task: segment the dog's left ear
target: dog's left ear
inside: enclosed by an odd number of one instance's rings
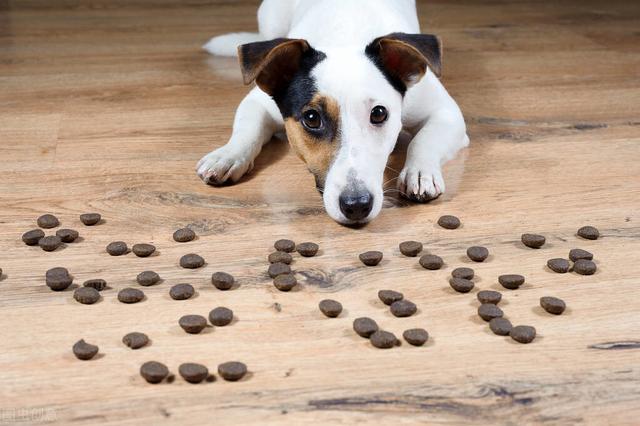
[[[427,66],[439,77],[441,73],[441,41],[437,36],[428,34],[416,34],[393,33],[377,38],[368,45],[365,50],[366,55],[380,68],[393,85],[403,93],[409,87],[419,81],[426,72]]]

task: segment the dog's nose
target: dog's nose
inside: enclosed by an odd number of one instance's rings
[[[355,221],[360,221],[368,216],[372,209],[373,205],[373,194],[367,191],[365,192],[344,192],[340,195],[339,200],[340,209],[347,219]]]

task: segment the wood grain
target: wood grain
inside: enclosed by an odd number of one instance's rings
[[[255,29],[256,1],[85,0],[81,1],[4,0],[0,2],[0,263],[1,350],[0,355],[0,423],[149,424],[300,424],[309,423],[636,424],[640,413],[640,99],[640,3],[629,1],[431,1],[418,4],[424,30],[442,35],[445,47],[444,82],[463,108],[473,144],[446,168],[447,194],[428,205],[414,205],[396,197],[393,180],[405,157],[401,145],[390,161],[388,199],[378,220],[360,230],[341,227],[326,216],[310,175],[283,140],[273,140],[258,159],[255,171],[238,185],[213,189],[201,183],[194,173],[195,161],[228,138],[235,108],[246,92],[235,60],[209,57],[198,48],[211,34]],[[452,268],[465,265],[477,269],[476,289],[498,289],[497,275],[521,272],[528,281],[519,291],[505,291],[501,306],[514,323],[535,325],[540,336],[527,346],[493,335],[477,316],[475,296],[455,294],[446,283]],[[146,384],[137,373],[141,363],[152,359],[166,363],[175,374],[181,362],[201,362],[214,371],[219,362],[242,360],[252,373],[241,382]],[[319,256],[294,260],[301,288],[288,294],[277,292],[264,272],[273,241],[283,237],[320,243]],[[374,349],[350,329],[357,316],[370,316],[395,334],[420,325],[432,336],[423,349],[405,345],[386,351]],[[82,240],[51,253],[23,245],[19,236],[44,212],[56,213],[64,226],[80,230]],[[55,265],[70,268],[77,285],[90,278],[104,277],[112,287],[95,306],[74,303],[71,290],[55,294],[44,286],[44,272]],[[228,327],[211,329],[200,335],[185,335],[176,322],[183,314],[205,314],[218,305],[232,307],[238,320]],[[599,270],[593,277],[550,273],[545,266],[547,258],[564,257],[575,246],[594,252]],[[398,243],[411,238],[424,242],[427,251],[443,256],[446,266],[441,271],[427,271],[398,253]],[[144,290],[148,299],[134,306],[117,303],[117,289],[135,285],[135,274],[147,268],[161,273],[162,283]],[[399,290],[420,307],[416,317],[394,319],[375,297],[381,287]],[[156,244],[159,252],[150,258],[109,257],[103,248],[115,239]],[[70,349],[80,337],[100,346],[100,358],[87,362],[77,361]],[[210,285],[210,274],[221,269],[235,275],[240,286],[225,293]],[[567,313],[555,318],[537,306],[543,295],[554,295],[567,301]],[[327,296],[342,301],[346,311],[336,320],[322,317],[316,303]],[[194,299],[177,303],[168,297],[169,286],[190,281],[199,292]],[[133,352],[120,342],[129,331],[145,331],[152,339],[151,346]],[[204,255],[208,265],[192,272],[178,268],[178,258],[189,251]],[[549,242],[540,250],[527,249],[518,242],[523,231],[545,234]],[[471,264],[464,254],[469,245],[486,245],[492,254],[484,264]],[[364,250],[382,250],[386,256],[380,266],[367,269],[356,258]],[[184,225],[197,230],[198,240],[181,245],[172,241],[172,231]],[[595,242],[578,239],[574,232],[587,223],[599,227],[603,237]],[[453,232],[434,224],[441,214],[458,214],[464,225]],[[86,211],[101,211],[106,222],[96,227],[83,227],[77,216]]]

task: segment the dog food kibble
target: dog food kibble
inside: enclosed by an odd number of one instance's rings
[[[89,287],[94,289],[98,291],[103,291],[107,286],[107,282],[103,279],[92,279],[85,281],[83,284],[84,287]]]
[[[319,248],[318,244],[311,242],[305,242],[298,244],[296,247],[297,252],[304,257],[312,257],[316,255],[319,249]]]
[[[79,236],[79,232],[71,229],[60,229],[56,231],[56,236],[60,237],[61,241],[65,243],[71,243],[75,241]]]
[[[275,251],[268,256],[268,259],[269,263],[282,263],[289,264],[291,263],[293,259],[291,255],[289,253],[281,251]]]
[[[80,219],[83,224],[87,226],[91,226],[95,225],[99,223],[101,219],[101,215],[98,213],[86,213],[80,215]]]
[[[548,260],[547,263],[548,268],[555,272],[560,273],[565,273],[569,271],[570,267],[570,262],[567,260],[563,258],[555,258]]]
[[[491,290],[482,290],[477,293],[477,297],[478,301],[482,304],[492,304],[497,305],[501,300],[502,295],[500,292]]]
[[[144,294],[141,290],[133,288],[126,288],[119,291],[117,297],[120,302],[129,304],[138,303],[144,299]]]
[[[472,261],[479,262],[483,262],[488,257],[489,253],[488,249],[486,247],[478,246],[472,246],[467,249],[467,255]]]
[[[152,271],[144,271],[137,275],[136,280],[140,285],[145,286],[151,286],[157,283],[160,279],[160,277],[156,272]]]
[[[391,313],[397,317],[407,317],[412,315],[417,312],[417,307],[414,303],[404,299],[392,303],[390,306]]]
[[[200,256],[193,253],[182,256],[179,262],[181,267],[188,269],[196,269],[202,267],[205,263],[205,259]]]
[[[419,260],[419,264],[424,268],[430,270],[436,270],[441,269],[444,263],[442,258],[436,255],[430,254],[422,255]]]
[[[193,240],[196,236],[195,232],[192,230],[188,228],[182,228],[177,230],[173,233],[173,237],[174,241],[179,242],[189,242]]]
[[[286,274],[281,274],[275,277],[273,283],[278,290],[286,292],[292,290],[297,284],[297,280],[294,274],[288,273],[284,273]]]
[[[184,315],[179,320],[179,324],[181,328],[185,331],[190,334],[197,334],[201,332],[206,326],[207,322],[206,318],[200,315]]]
[[[107,253],[111,255],[112,256],[120,256],[125,254],[128,252],[128,248],[126,243],[122,241],[116,241],[107,245],[106,249]]]
[[[145,346],[149,343],[149,339],[147,335],[143,333],[137,332],[132,332],[127,334],[122,338],[122,342],[128,347],[135,350],[141,348]]]
[[[154,253],[156,249],[156,247],[150,244],[142,243],[140,244],[134,244],[132,248],[133,253],[137,256],[140,257],[147,257]]]
[[[460,267],[454,269],[451,274],[453,278],[460,278],[468,280],[470,280],[474,278],[474,271],[472,268],[464,267]]]
[[[415,241],[405,241],[399,244],[399,249],[402,254],[406,256],[413,257],[417,256],[421,252],[423,248],[423,244],[419,242]]]
[[[581,249],[572,249],[569,253],[569,257],[571,261],[575,262],[579,260],[592,260],[593,258],[593,254],[585,250]]]
[[[507,336],[511,332],[512,326],[511,322],[507,319],[502,317],[497,317],[489,320],[489,326],[492,332],[497,335],[503,336]]]
[[[517,341],[517,342],[526,344],[531,342],[535,339],[536,335],[536,330],[533,326],[519,325],[512,328],[509,334],[513,340]]]
[[[369,251],[359,254],[359,258],[362,263],[367,266],[375,266],[379,264],[383,257],[383,253],[379,251]]]
[[[184,363],[180,365],[178,370],[181,377],[186,381],[190,383],[195,384],[199,383],[206,379],[209,375],[208,369],[203,365],[195,363]]]
[[[22,235],[22,240],[26,245],[33,246],[38,244],[39,240],[43,238],[45,235],[44,231],[40,229],[34,229],[32,230],[27,232]]]
[[[592,275],[596,272],[597,268],[596,264],[592,260],[580,259],[574,263],[573,267],[573,271],[581,275]]]
[[[148,383],[155,384],[159,383],[163,380],[169,375],[169,371],[167,367],[163,364],[155,361],[148,361],[143,364],[140,369],[140,374]]]
[[[330,299],[324,299],[319,304],[319,308],[322,313],[326,316],[330,318],[334,318],[340,315],[343,309],[342,305],[340,302]]]
[[[59,267],[55,267],[50,269],[46,272],[45,277],[46,284],[51,290],[56,291],[61,291],[67,289],[72,283],[73,279],[66,268]]]
[[[381,290],[377,293],[379,298],[384,304],[389,305],[393,304],[395,302],[399,301],[403,299],[403,294],[399,292],[391,290]]]
[[[169,293],[171,298],[175,300],[185,300],[191,298],[195,294],[195,290],[193,286],[189,284],[184,283],[175,285],[170,289]]]
[[[274,263],[269,266],[268,270],[268,274],[271,278],[275,278],[279,275],[286,274],[290,274],[291,270],[290,266],[284,263]]]
[[[58,218],[50,214],[46,214],[41,216],[37,219],[37,225],[41,228],[47,229],[54,228],[60,225]]]
[[[93,304],[97,302],[100,298],[99,291],[94,288],[90,287],[78,287],[74,292],[73,296],[75,300],[82,304]]]
[[[457,229],[461,224],[460,220],[456,216],[448,215],[444,215],[439,218],[437,223],[443,228],[448,229]]]
[[[378,326],[376,322],[372,319],[367,317],[361,317],[355,319],[353,323],[353,328],[356,333],[360,336],[365,338],[369,338],[372,334],[378,330]]]
[[[218,372],[223,379],[229,381],[237,381],[243,378],[247,372],[247,367],[244,363],[232,361],[233,362],[226,362],[218,366]]]
[[[577,230],[577,235],[585,239],[591,240],[595,240],[599,238],[600,234],[598,229],[592,226],[584,226]]]
[[[558,298],[549,296],[545,296],[540,298],[540,305],[543,309],[549,313],[553,314],[558,315],[562,314],[566,309],[566,305],[564,301]]]
[[[60,237],[56,235],[46,236],[42,238],[38,241],[38,245],[45,251],[50,252],[56,250],[63,243]]]
[[[233,312],[231,309],[224,307],[217,307],[210,311],[209,316],[209,320],[213,325],[221,327],[221,326],[225,326],[231,323],[233,319]]]
[[[384,349],[392,348],[394,346],[398,343],[398,339],[396,337],[393,333],[381,330],[378,330],[371,335],[370,338],[371,343],[374,347]]]
[[[403,332],[403,338],[410,344],[414,346],[420,346],[424,345],[427,341],[429,336],[427,331],[423,329],[419,328],[409,329]]]
[[[83,338],[73,345],[72,350],[74,354],[78,359],[83,360],[89,360],[93,358],[97,354],[99,350],[98,346],[87,343]]]
[[[456,291],[462,293],[467,293],[472,290],[474,286],[474,282],[468,279],[462,278],[458,278],[452,277],[449,281],[451,287]]]
[[[234,277],[230,274],[223,272],[215,272],[211,278],[212,283],[217,289],[222,290],[227,290],[231,289],[234,284]]]
[[[541,247],[545,244],[546,240],[544,236],[536,234],[530,234],[526,233],[521,235],[521,241],[525,246],[536,249]]]
[[[295,251],[296,245],[294,241],[286,239],[279,239],[281,240],[277,240],[274,244],[274,248],[278,251],[281,251],[289,253]]]
[[[525,277],[521,275],[515,274],[505,274],[498,277],[499,282],[504,288],[514,290],[519,288],[525,281]]]
[[[478,309],[478,314],[483,320],[488,321],[494,318],[502,317],[504,315],[502,310],[494,304],[487,303],[481,305]]]

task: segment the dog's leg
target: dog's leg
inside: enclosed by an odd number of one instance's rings
[[[428,201],[437,197],[444,192],[445,186],[441,170],[442,165],[447,161],[453,158],[460,149],[468,145],[469,141],[463,116],[458,106],[435,76],[430,71],[418,84],[410,89],[406,94],[403,114],[403,120],[408,128],[412,128],[416,130],[413,138],[408,147],[405,165],[398,178],[398,186],[402,194],[412,200],[420,202]]]
[[[260,152],[263,145],[269,141],[275,132],[283,129],[283,119],[274,101],[256,86],[241,102],[235,116],[232,135],[228,143],[204,156],[197,164],[196,169],[198,176],[208,184],[218,185],[231,182],[236,182],[253,167],[253,162]]]

